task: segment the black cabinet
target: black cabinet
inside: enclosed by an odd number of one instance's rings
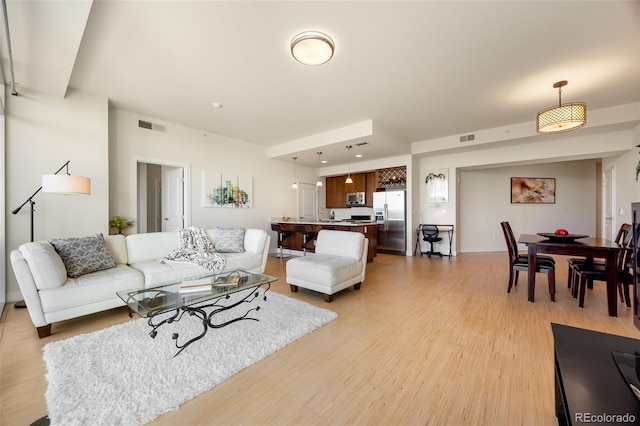
[[[555,366],[555,398],[556,414],[560,425],[601,424],[640,424],[640,405],[618,369],[612,355],[613,351],[640,354],[640,340],[551,323],[554,338]]]

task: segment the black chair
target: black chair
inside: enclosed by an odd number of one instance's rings
[[[624,249],[619,251],[617,259],[617,273],[618,289],[622,300],[627,306],[631,308],[630,287],[633,283],[633,273],[631,266],[633,259],[633,244],[638,244],[633,242],[633,232],[627,232],[622,244]],[[595,264],[586,263],[582,264],[576,264],[574,267],[575,272],[573,290],[574,297],[576,297],[576,288],[578,291],[579,303],[579,307],[583,309],[586,291],[587,281],[607,281],[607,272],[605,264]],[[636,232],[636,238],[639,234],[637,227]]]
[[[520,261],[528,262],[528,254],[519,254],[517,251],[517,243],[515,239],[515,236],[509,223],[510,222],[502,222],[501,224],[503,227],[503,232],[505,231],[505,227],[507,233],[515,248],[517,253],[518,259]],[[544,260],[542,261],[550,263],[555,265],[555,259],[549,255],[536,254],[537,261]]]
[[[422,224],[421,227],[421,232],[423,237],[423,241],[430,243],[430,248],[428,252],[421,252],[421,254],[427,254],[430,258],[431,255],[442,256],[441,252],[436,252],[435,253],[433,243],[442,241],[442,238],[438,236],[439,232],[438,227],[435,225]]]
[[[528,260],[528,256],[518,254],[517,242],[510,226],[508,222],[501,222],[501,225],[507,246],[509,257],[509,264],[510,270],[508,288],[507,292],[510,293],[512,287],[517,286],[519,271],[528,271],[529,267]],[[548,256],[536,255],[536,272],[547,274],[551,301],[555,302],[555,261]]]
[[[577,297],[579,283],[574,280],[577,273],[577,268],[584,268],[589,262],[593,262],[592,265],[599,265],[603,267],[605,261],[582,258],[568,258],[568,266],[567,287],[570,288],[574,298]],[[614,241],[625,246],[627,238],[631,238],[630,233],[633,225],[624,222],[620,227]],[[593,281],[588,280],[588,284],[589,288],[593,288]],[[622,288],[620,294],[622,298]]]

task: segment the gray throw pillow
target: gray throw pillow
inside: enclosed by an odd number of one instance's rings
[[[93,236],[85,237],[60,239],[56,239],[49,241],[53,246],[61,258],[67,270],[68,277],[75,278],[93,272],[99,271],[116,267],[115,263],[107,248],[103,235],[101,233]]]
[[[216,251],[222,253],[244,253],[244,240],[245,228],[233,228],[229,229],[223,228],[213,228],[212,233],[213,239]]]

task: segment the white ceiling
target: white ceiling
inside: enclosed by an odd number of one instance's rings
[[[302,164],[318,165],[316,151],[324,151],[331,164],[346,163],[346,145],[367,140],[370,144],[358,150],[370,159],[411,153],[411,143],[518,123],[533,122],[537,111],[558,102],[553,83],[565,79],[570,83],[563,89],[563,102],[586,102],[590,111],[618,105],[640,102],[640,2],[598,1],[335,1],[331,2],[289,1],[100,1],[8,0],[8,14],[17,91],[28,89],[62,97],[72,88],[106,96],[115,107],[269,147],[273,157],[287,159],[296,154]],[[294,35],[307,29],[328,33],[336,43],[335,57],[327,64],[313,67],[300,64],[291,57],[288,44]],[[373,135],[349,141],[312,137],[362,122],[373,123]],[[4,33],[1,47],[5,80],[10,81]],[[223,109],[214,109],[212,102],[223,103]]]

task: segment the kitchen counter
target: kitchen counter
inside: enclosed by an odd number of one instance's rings
[[[369,240],[369,246],[367,259],[370,263],[377,254],[377,225],[376,221],[344,220],[300,221],[292,220],[284,220],[272,219],[270,224],[283,226],[288,231],[292,233],[290,237],[283,241],[283,247],[286,249],[302,251],[303,249],[304,234],[310,232],[314,233],[312,238],[307,239],[306,248],[307,252],[314,252],[315,240],[315,234],[323,229],[337,230],[363,233]]]
[[[271,223],[284,224],[312,225],[327,226],[339,225],[350,226],[374,226],[378,224],[375,221],[347,220],[331,220],[309,221],[282,220],[271,220]]]

